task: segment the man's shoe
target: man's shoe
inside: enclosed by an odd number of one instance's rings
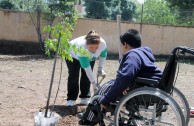
[[[68,107],[73,106],[75,105],[75,101],[73,100],[67,100],[66,106],[70,106]]]
[[[79,123],[79,125],[82,125],[87,126],[85,125],[90,126],[94,126],[98,124],[98,122],[93,122],[86,120],[80,120]]]
[[[80,100],[80,104],[83,105],[88,105],[90,101],[90,98],[81,98]]]

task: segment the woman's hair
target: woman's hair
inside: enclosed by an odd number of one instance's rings
[[[91,30],[87,35],[85,39],[86,39],[86,43],[87,45],[94,44],[99,44],[100,42],[100,37],[98,33],[94,30]]]
[[[141,47],[141,39],[140,34],[137,30],[133,29],[129,29],[127,32],[120,36],[120,40],[123,45],[125,42],[132,47],[136,48]]]

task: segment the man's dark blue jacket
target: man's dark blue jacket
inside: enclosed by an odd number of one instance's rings
[[[141,77],[153,79],[160,79],[162,75],[162,73],[156,66],[154,62],[155,62],[155,59],[150,48],[146,47],[139,47],[141,48],[136,48],[129,51],[124,55],[122,60],[121,61],[118,72],[117,73],[116,79],[113,85],[111,85],[111,86],[107,93],[101,98],[100,103],[105,105],[116,100],[118,96],[121,96],[123,91],[133,86],[132,83],[133,79],[137,77]]]

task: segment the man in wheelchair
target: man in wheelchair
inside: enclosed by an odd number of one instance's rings
[[[140,35],[138,31],[134,29],[129,29],[127,32],[120,36],[121,45],[122,47],[123,57],[120,63],[120,65],[115,80],[112,80],[101,86],[97,92],[95,94],[92,99],[96,96],[98,95],[102,95],[102,97],[95,100],[92,100],[86,109],[86,112],[84,112],[79,123],[81,125],[94,125],[102,121],[102,116],[98,116],[100,111],[105,110],[109,107],[110,103],[114,102],[120,98],[118,97],[122,97],[126,92],[126,90],[130,90],[135,88],[135,83],[134,85],[133,80],[137,77],[149,78],[151,79],[160,80],[162,75],[162,72],[156,67],[155,62],[154,64],[155,59],[150,48],[146,47],[141,47],[141,39]],[[95,106],[96,110],[92,110],[90,106]],[[156,85],[152,85],[156,87],[158,86]]]

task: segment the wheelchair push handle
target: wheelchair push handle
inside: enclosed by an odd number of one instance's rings
[[[177,51],[181,51],[182,54],[185,54],[186,53],[194,55],[194,49],[192,48],[191,48],[184,46],[179,46],[175,48],[172,52],[174,54],[178,53],[177,52]]]

